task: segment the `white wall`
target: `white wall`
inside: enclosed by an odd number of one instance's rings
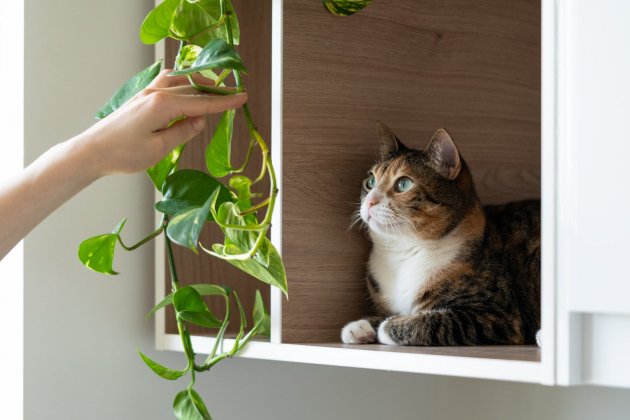
[[[11,81],[3,86],[3,93],[0,97],[0,126],[2,130],[3,151],[0,155],[0,191],[7,181],[23,170],[24,150],[23,144],[24,128],[24,8],[23,2],[17,1],[8,2],[0,1],[0,40],[12,40],[4,44],[3,53],[12,59],[11,65],[0,66],[0,80]],[[22,372],[23,360],[23,279],[24,275],[23,258],[23,242],[19,242],[0,262],[0,282],[2,282],[2,292],[0,296],[0,319],[11,320],[4,324],[2,347],[0,351],[0,361],[11,361],[0,377],[0,405],[5,417],[18,419],[23,418],[23,376]]]
[[[144,315],[151,306],[153,294],[151,248],[118,256],[115,266],[123,273],[117,277],[104,277],[84,269],[76,259],[76,247],[84,237],[108,231],[124,216],[130,218],[124,232],[130,243],[152,229],[151,186],[143,175],[105,178],[88,188],[43,222],[25,241],[25,418],[29,420],[58,420],[171,419],[170,405],[175,392],[185,384],[162,381],[146,369],[134,351],[139,347],[170,366],[182,365],[180,354],[152,352],[153,323],[144,321]],[[561,388],[379,372],[237,359],[224,362],[210,373],[200,377],[200,389],[216,419],[356,419],[413,418],[438,420],[457,419],[572,419],[626,419],[630,406],[630,391],[600,388]],[[93,113],[129,75],[152,62],[152,49],[137,42],[137,31],[142,18],[151,6],[151,1],[26,0],[26,138],[25,151],[27,164],[51,146],[90,126]]]
[[[108,278],[89,271],[77,261],[76,250],[81,240],[96,234],[108,232],[124,216],[130,217],[124,232],[131,243],[151,230],[151,187],[142,174],[135,176],[113,177],[97,182],[48,218],[25,240],[25,418],[30,419],[62,420],[81,419],[153,419],[168,418],[168,404],[175,389],[172,384],[157,380],[142,365],[135,352],[137,347],[150,351],[152,347],[152,322],[144,322],[144,315],[153,300],[151,248],[141,249],[132,255],[121,253],[116,264],[123,275]],[[54,144],[70,137],[93,124],[93,114],[129,76],[152,61],[152,48],[141,45],[138,39],[139,24],[151,5],[151,1],[26,0],[25,139],[25,158],[27,164]],[[165,357],[169,363],[175,363],[176,357]]]

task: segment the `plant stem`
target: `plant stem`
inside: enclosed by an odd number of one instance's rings
[[[179,281],[176,270],[174,260],[172,245],[170,238],[165,233],[165,239],[167,247],[167,253],[171,278],[172,288],[172,292],[175,293],[179,288]]]
[[[264,319],[261,319],[249,332],[242,340],[237,346],[236,343],[230,354],[232,356],[236,354],[253,338],[257,331],[263,323]]]
[[[217,23],[200,31],[194,35],[190,36],[188,39],[193,40],[205,32],[212,30],[218,29],[220,27],[225,24],[225,19],[223,15],[217,22]],[[203,8],[199,6],[207,15],[208,13]]]
[[[225,352],[215,356],[201,366],[196,366],[195,370],[200,372],[209,370],[213,366],[222,360],[233,357],[235,355],[248,343],[255,334],[258,329],[262,324],[263,320],[261,319],[249,332],[248,334],[243,337],[242,341],[236,342],[234,346],[230,352]]]
[[[160,234],[161,234],[164,229],[163,225],[157,229],[149,235],[137,243],[131,246],[126,246],[123,242],[119,234],[118,237],[118,241],[121,246],[127,251],[132,251],[136,249],[150,241],[156,237]]]
[[[218,86],[223,83],[226,78],[231,74],[231,71],[226,69],[224,69],[220,75],[219,75],[215,81],[215,86]]]
[[[190,334],[185,324],[176,316],[176,321],[178,329],[178,332],[182,340],[182,344],[189,363],[194,364],[195,354],[193,350]],[[171,241],[166,232],[164,235],[167,247],[167,251],[169,266],[171,277],[172,290],[174,294],[179,288],[179,281],[176,270],[175,265]],[[168,224],[168,218],[164,221]],[[194,381],[194,375],[193,377],[193,383]]]
[[[234,347],[231,353],[231,356],[235,354],[234,348],[237,348],[244,333],[244,331],[247,326],[247,321],[244,309],[236,291],[233,291],[234,297],[237,304],[239,310],[240,322],[240,327],[239,332],[235,338],[235,342]]]
[[[229,294],[225,296],[225,300],[226,310],[224,320],[222,326],[217,334],[216,339],[210,354],[207,358],[206,363],[214,357],[222,341],[226,330],[229,323],[230,313],[230,307]]]
[[[200,367],[200,370],[203,371],[208,370],[217,363],[222,360],[230,357],[230,353],[224,352],[217,356],[216,356],[209,362]]]
[[[177,54],[176,54],[174,62],[174,70],[179,70],[180,68],[180,67],[177,63],[180,58],[182,51],[185,45],[185,41],[184,40],[180,40],[180,42]]]
[[[213,214],[213,216],[218,226],[224,229],[230,229],[244,231],[259,231],[266,228],[267,224],[264,222],[260,224],[256,225],[238,225],[224,224],[221,222],[219,222]]]
[[[252,248],[248,252],[244,253],[231,255],[232,254],[219,254],[215,252],[204,247],[201,243],[199,244],[200,248],[210,255],[211,255],[224,260],[240,260],[242,261],[251,259],[256,253],[260,247],[261,244],[266,235],[267,227],[264,229],[260,230],[257,238]]]
[[[255,140],[251,139],[249,144],[247,153],[244,162],[240,167],[236,169],[232,169],[231,173],[235,173],[238,174],[243,172],[248,165],[251,158],[252,153],[253,149],[256,144]]]
[[[267,151],[263,151],[262,154],[263,158],[262,159],[261,171],[259,175],[252,183],[252,185],[256,184],[264,179],[265,176],[267,171],[267,157],[269,153]]]
[[[263,208],[269,204],[270,200],[270,198],[268,198],[263,201],[254,206],[253,206],[248,209],[243,210],[239,212],[239,215],[242,216],[249,215],[247,214],[253,213],[262,208]]]

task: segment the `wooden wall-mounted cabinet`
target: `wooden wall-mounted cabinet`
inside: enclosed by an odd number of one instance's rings
[[[600,71],[595,38],[614,46],[630,33],[622,24],[611,29],[615,39],[590,29],[609,18],[630,18],[629,7],[622,2],[579,1],[419,0],[376,0],[360,14],[347,18],[331,17],[319,0],[234,0],[242,25],[242,54],[251,74],[248,85],[254,116],[271,142],[281,193],[270,237],[284,257],[289,281],[289,302],[276,290],[266,289],[272,316],[271,342],[254,342],[241,354],[245,357],[412,372],[554,384],[593,383],[630,386],[617,372],[613,378],[597,360],[605,349],[608,357],[630,350],[630,308],[623,306],[630,282],[620,285],[621,266],[607,265],[605,286],[627,292],[612,297],[615,319],[608,322],[601,305],[607,295],[587,280],[584,273],[597,273],[597,262],[629,250],[630,222],[620,214],[630,214],[630,194],[619,191],[624,165],[615,166],[613,184],[606,184],[606,150],[619,159],[630,152],[628,142],[604,137],[595,141],[616,147],[590,149],[585,133],[595,134],[591,110],[604,122],[630,108],[627,102],[590,102],[598,93],[592,72]],[[375,122],[383,119],[409,146],[424,147],[435,129],[447,127],[471,168],[483,203],[542,197],[542,311],[543,347],[511,346],[440,348],[340,345],[340,327],[369,310],[364,280],[369,243],[359,229],[347,230],[359,198],[361,180],[376,156]],[[207,281],[232,284],[243,298],[264,285],[223,267],[215,260],[191,258],[183,248],[177,253],[190,282]],[[599,259],[588,262],[588,236],[573,242],[575,232],[594,230],[602,237],[625,234],[626,242],[593,253]],[[180,349],[168,312],[157,317],[157,348]],[[619,63],[622,68],[605,72],[608,99],[618,97],[613,87],[630,68],[626,57],[615,55],[607,57],[612,68]],[[156,299],[168,290],[162,243],[156,247]],[[616,336],[614,351],[592,341],[603,336]],[[616,221],[607,220],[602,201],[611,206],[614,197]],[[188,166],[202,165],[201,148],[187,158]],[[212,337],[195,336],[198,349],[211,348]],[[584,201],[596,186],[600,185],[599,201]],[[173,55],[168,45],[158,47],[158,55]],[[589,215],[601,216],[598,232]],[[623,97],[630,97],[626,82]]]

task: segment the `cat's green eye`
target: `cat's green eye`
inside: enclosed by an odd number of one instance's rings
[[[413,185],[413,181],[409,178],[407,177],[403,177],[398,180],[396,184],[396,188],[395,188],[397,192],[405,192],[409,190],[410,190]]]
[[[366,190],[370,190],[374,188],[376,184],[376,180],[374,174],[370,174],[369,177],[364,180],[364,187]]]

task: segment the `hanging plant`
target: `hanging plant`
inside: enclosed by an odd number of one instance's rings
[[[248,153],[244,163],[234,167],[231,158],[234,121],[237,113],[232,109],[223,113],[207,146],[205,155],[208,172],[176,168],[185,145],[177,147],[147,172],[156,189],[162,193],[162,199],[155,204],[155,210],[162,215],[161,222],[154,231],[134,245],[125,245],[121,236],[126,220],[122,220],[112,232],[87,239],[79,245],[78,258],[87,267],[103,274],[116,275],[113,266],[117,244],[126,251],[133,251],[160,235],[164,237],[171,279],[171,292],[149,312],[148,317],[168,306],[173,306],[187,365],[179,370],[165,367],[139,351],[140,358],[157,375],[168,380],[176,380],[186,375],[190,376],[189,385],[175,396],[172,409],[179,420],[211,419],[208,409],[194,386],[197,373],[209,370],[222,360],[235,356],[256,335],[270,335],[270,320],[259,291],[256,292],[253,310],[253,326],[248,330],[245,311],[235,290],[218,285],[203,283],[185,286],[180,284],[173,255],[173,244],[191,249],[194,253],[203,252],[226,261],[261,281],[288,293],[286,274],[281,257],[267,236],[278,193],[276,175],[267,144],[257,129],[246,103],[239,114],[247,124],[249,136]],[[168,37],[181,42],[172,75],[187,76],[191,85],[200,91],[223,95],[230,95],[246,91],[241,75],[247,70],[235,47],[240,43],[240,28],[231,0],[164,0],[147,15],[141,26],[140,41],[151,45]],[[134,76],[118,90],[95,116],[100,119],[105,118],[150,84],[160,73],[163,61],[158,61]],[[214,330],[216,339],[204,363],[197,363],[188,326],[194,325]],[[323,5],[331,14],[347,16],[365,8],[372,0],[324,0]],[[239,330],[231,347],[224,352],[223,340],[229,323],[232,302],[236,305],[240,320]],[[198,242],[202,229],[213,222],[223,231],[223,240],[208,247]],[[242,174],[248,167],[254,149],[262,155],[262,165],[258,176],[254,180]],[[225,313],[220,318],[205,303],[203,296],[221,296],[225,302]],[[268,178],[270,186],[265,197],[255,202],[252,187]],[[197,73],[209,82],[200,84],[193,77]],[[227,85],[230,74],[234,85]]]
[[[121,234],[126,220],[122,220],[111,233],[88,238],[79,245],[78,255],[83,265],[95,271],[112,275],[118,274],[113,267],[115,251],[118,245],[128,252],[136,249],[160,235],[164,237],[173,290],[149,312],[149,316],[169,305],[173,307],[186,358],[186,367],[178,370],[163,366],[140,352],[140,357],[152,371],[164,379],[175,380],[185,375],[190,375],[189,385],[176,395],[173,404],[174,415],[179,419],[211,419],[210,414],[201,396],[194,389],[196,373],[207,371],[222,360],[235,356],[255,335],[269,335],[269,315],[264,307],[261,294],[257,290],[253,312],[253,326],[248,329],[245,312],[237,292],[226,287],[205,283],[186,286],[180,285],[173,255],[173,244],[188,248],[195,252],[204,252],[226,261],[261,281],[276,287],[287,294],[287,279],[281,257],[267,236],[278,192],[275,172],[267,144],[257,130],[248,106],[244,105],[240,114],[245,119],[249,134],[249,152],[244,164],[234,167],[231,158],[235,110],[229,110],[222,114],[206,150],[206,165],[209,173],[188,169],[178,170],[177,165],[185,145],[179,146],[146,172],[163,198],[154,207],[162,216],[162,221],[153,232],[136,244],[128,246],[123,242]],[[165,0],[148,14],[141,26],[140,38],[144,43],[153,44],[167,37],[179,40],[180,46],[172,75],[187,75],[191,85],[201,91],[224,95],[235,94],[246,90],[241,75],[247,70],[234,46],[240,43],[240,31],[237,17],[230,0]],[[146,87],[158,76],[163,62],[158,61],[134,76],[112,96],[109,102],[98,111],[97,118],[105,118]],[[215,330],[216,340],[205,361],[198,364],[189,331],[190,324]],[[231,347],[223,352],[223,341],[229,322],[232,304],[236,305],[240,318],[239,330]],[[202,229],[209,223],[217,224],[223,233],[222,241],[207,247],[198,242]],[[262,163],[258,177],[252,180],[242,173],[249,167],[251,153],[256,149],[261,153]],[[205,303],[203,296],[221,296],[225,300],[226,310],[222,317],[217,316]],[[267,196],[254,203],[252,187],[267,178],[270,185]],[[195,73],[201,74],[209,83],[199,84],[192,78]],[[228,87],[229,75],[235,83]]]

